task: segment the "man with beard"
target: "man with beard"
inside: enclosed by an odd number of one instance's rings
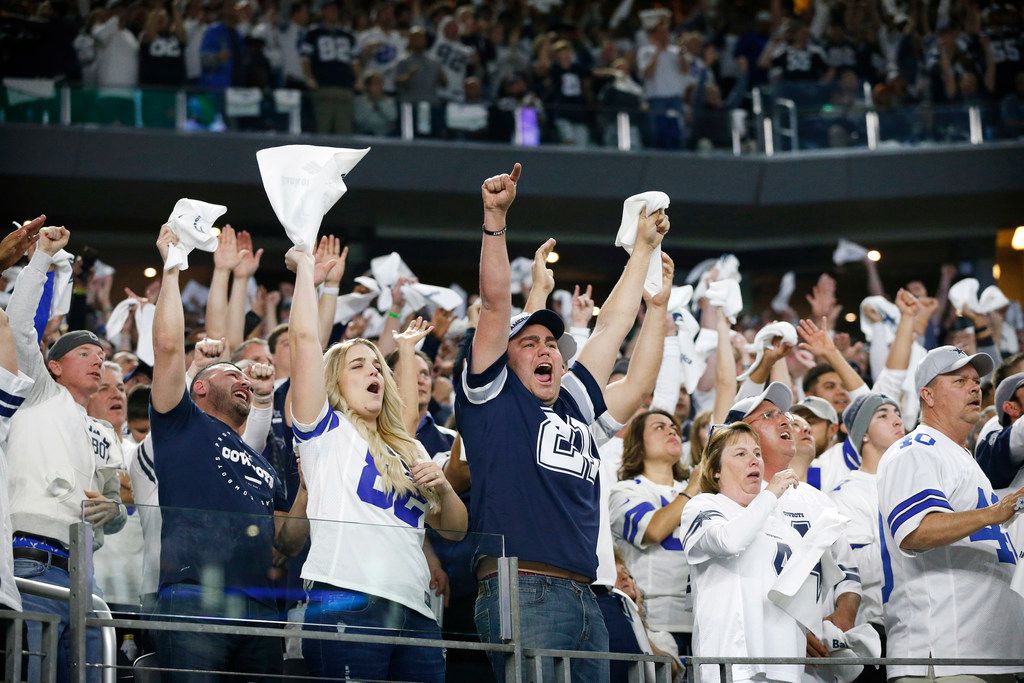
[[[242,438],[255,394],[268,403],[273,387],[273,371],[259,363],[247,367],[248,375],[232,363],[215,363],[198,372],[186,388],[183,312],[180,295],[178,267],[164,270],[153,326],[155,360],[151,399],[151,430],[154,466],[162,511],[160,585],[157,607],[161,615],[269,620],[277,617],[276,603],[268,576],[272,563],[272,548],[288,556],[302,548],[308,533],[308,522],[290,519],[305,516],[306,495],[303,489],[288,513],[281,480],[274,468]],[[238,635],[161,632],[155,637],[160,667],[238,672],[279,673],[282,667],[282,649],[279,640]],[[164,224],[157,243],[163,261],[178,237]],[[171,674],[170,680],[194,680],[188,673]]]

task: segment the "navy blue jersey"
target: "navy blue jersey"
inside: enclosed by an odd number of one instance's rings
[[[1024,422],[1019,421],[1010,426],[1002,427],[994,416],[983,427],[979,433],[974,455],[976,460],[994,489],[1009,488],[1024,464]]]
[[[153,457],[162,516],[160,586],[186,581],[200,584],[204,579],[204,569],[223,573],[225,587],[245,593],[268,604],[273,604],[267,573],[272,563],[271,552],[274,535],[273,511],[286,509],[284,490],[275,470],[264,457],[245,444],[237,433],[222,421],[208,415],[196,406],[186,391],[177,406],[164,414],[150,408]]]
[[[416,431],[415,437],[424,447],[431,458],[438,454],[451,451],[455,440],[455,434],[449,430],[442,431],[429,413],[421,419]]]
[[[472,532],[503,535],[506,555],[548,564],[589,577],[596,577],[600,495],[598,481],[599,455],[588,428],[606,409],[601,388],[582,364],[578,363],[563,377],[558,397],[551,407],[543,405],[508,368],[507,353],[480,374],[470,374],[468,361],[461,380],[456,383],[456,412],[471,471],[472,482],[470,516]]]
[[[331,28],[320,25],[309,30],[300,46],[301,54],[310,60],[310,66],[314,77],[321,86],[330,87],[353,88],[355,80],[355,73],[352,65],[355,57],[356,39],[351,33],[340,27]]]

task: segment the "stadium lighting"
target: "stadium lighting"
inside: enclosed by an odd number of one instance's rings
[[[871,250],[867,252],[867,257],[870,261],[876,262],[880,261],[881,257],[881,253],[877,250]]]
[[[852,323],[856,322],[857,318],[857,317],[856,313],[850,312],[846,314],[844,318],[848,323]]]
[[[148,267],[142,272],[146,278],[152,278],[156,276],[157,270],[153,267]]]
[[[596,305],[593,309],[593,314],[592,312],[593,317],[597,317],[598,316],[600,312],[600,307]]]
[[[546,262],[549,264],[553,264],[558,262],[560,258],[559,253],[555,251],[551,251],[546,258]]]
[[[997,263],[992,266],[992,274],[994,279],[996,280],[1000,279],[1001,275],[1001,265]]]
[[[1016,227],[1011,241],[1011,245],[1014,250],[1024,250],[1024,225]]]
[[[211,234],[215,236],[219,236],[221,233],[221,229],[217,227],[211,227]]]

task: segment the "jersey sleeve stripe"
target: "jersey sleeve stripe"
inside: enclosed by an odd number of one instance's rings
[[[943,498],[937,498],[932,496],[924,499],[912,506],[904,510],[899,516],[894,519],[890,518],[890,531],[894,539],[897,538],[897,531],[903,524],[921,513],[931,510],[944,510],[952,512],[953,510],[949,503]]]
[[[625,518],[623,528],[623,537],[630,543],[635,543],[635,539],[639,529],[639,523],[643,516],[654,511],[654,506],[648,502],[642,502],[625,513]]]
[[[16,407],[10,407],[0,403],[0,417],[8,418],[12,417],[16,411]]]
[[[894,507],[887,519],[889,526],[892,527],[894,520],[901,515],[908,508],[915,505],[921,501],[932,498],[948,502],[946,496],[942,491],[935,489],[926,489],[914,494],[901,502]]]
[[[593,423],[597,416],[594,413],[594,406],[581,380],[572,373],[567,373],[562,380],[561,385],[569,394],[580,409],[584,420],[588,424]]]
[[[19,407],[24,401],[24,397],[14,395],[0,388],[0,401],[15,408]]]
[[[292,427],[295,438],[301,441],[307,441],[320,436],[327,431],[336,428],[339,424],[339,420],[337,414],[332,410],[328,409],[328,411],[324,416],[311,430],[307,431],[302,430],[294,422]]]
[[[507,378],[507,365],[503,365],[500,370],[492,380],[477,387],[472,387],[469,380],[468,361],[463,369],[462,380],[463,391],[470,402],[476,405],[480,405],[486,403],[499,395],[503,389]],[[481,377],[480,374],[475,377]]]
[[[144,445],[140,445],[138,452],[138,460],[140,468],[143,473],[153,484],[157,484],[156,476],[152,469],[152,463],[150,462],[146,451]]]

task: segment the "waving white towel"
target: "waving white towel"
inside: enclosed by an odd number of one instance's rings
[[[622,217],[615,241],[615,246],[624,248],[630,254],[637,240],[639,222],[641,214],[645,209],[648,215],[660,210],[668,209],[670,202],[668,195],[663,192],[655,191],[650,191],[631,196],[624,201]],[[662,288],[661,246],[653,251],[645,280],[645,289],[652,294],[658,294]]]
[[[715,268],[717,275],[715,280],[723,280],[732,279],[739,283],[743,280],[739,270],[741,264],[734,254],[723,254],[715,260],[708,268],[704,269],[695,285],[694,300],[699,301],[707,296],[707,290],[712,283],[711,278],[711,270]]]
[[[413,273],[397,252],[391,252],[390,254],[372,259],[370,265],[372,276],[381,289],[377,305],[378,310],[384,311],[390,308],[392,300],[390,288],[401,279],[414,277]]]
[[[136,347],[136,354],[140,360],[151,366],[155,364],[155,356],[153,346],[153,340],[152,331],[156,308],[155,304],[147,303],[136,308],[135,313],[135,323],[138,333],[138,337]]]
[[[881,657],[882,649],[879,635],[869,623],[863,623],[845,632],[841,631],[838,626],[829,621],[822,621],[823,636],[822,641],[830,651],[831,658],[850,658],[859,657],[872,658]],[[830,680],[839,683],[849,683],[858,677],[864,669],[863,665],[849,665],[822,667],[817,672],[819,679],[824,675]]]
[[[890,340],[881,340],[885,343],[890,343],[901,316],[897,306],[883,297],[879,296],[869,296],[862,300],[860,307],[860,327],[866,341],[873,342],[874,325],[865,314],[868,308],[874,309],[882,318],[882,322],[889,333]]]
[[[817,599],[819,583],[823,591],[836,584],[843,576],[829,550],[839,537],[849,521],[835,509],[825,508],[799,544],[792,548],[793,554],[788,560],[768,594],[768,599],[792,616],[807,631],[813,632],[819,639],[822,635],[822,613]],[[820,572],[813,572],[820,564]]]
[[[370,149],[356,149],[336,148],[307,145],[287,145],[259,150],[256,155],[264,188],[273,209],[291,241],[302,250],[312,252],[324,216],[347,191],[344,179]]]
[[[792,270],[784,274],[780,282],[780,286],[778,292],[771,302],[771,309],[777,313],[785,312],[789,308],[792,295],[795,290],[795,274]]]
[[[164,266],[164,271],[177,267],[182,271],[188,269],[188,254],[195,249],[212,253],[217,249],[218,239],[212,230],[214,222],[227,211],[227,207],[187,198],[182,198],[177,201],[167,221],[172,231],[178,238],[178,244],[169,247],[167,260]]]
[[[950,303],[959,315],[966,307],[978,313],[979,303],[978,294],[980,286],[978,280],[974,278],[966,278],[957,282],[950,287],[948,293],[948,299]]]
[[[707,290],[706,297],[710,305],[720,307],[731,324],[735,324],[737,316],[743,307],[741,294],[738,281],[733,279],[725,279],[710,284]]]
[[[862,246],[846,239],[840,239],[833,254],[833,262],[838,266],[848,263],[864,261],[863,260],[869,251]]]
[[[50,318],[66,315],[69,310],[73,288],[73,267],[76,257],[62,248],[53,255],[51,261],[55,268],[53,292],[51,303]]]
[[[336,303],[336,308],[334,324],[347,323],[356,316],[364,312],[369,306],[373,299],[378,296],[378,292],[370,292],[365,294],[351,293],[339,296]]]
[[[453,312],[463,301],[462,297],[456,292],[449,288],[419,283],[403,286],[402,292],[408,304],[414,310],[419,310],[426,307],[432,312],[438,308]]]
[[[784,343],[795,347],[797,343],[797,335],[795,327],[790,323],[783,321],[775,321],[762,327],[755,336],[754,347],[755,359],[749,368],[736,379],[740,381],[746,380],[755,369],[760,365],[765,350],[773,345],[775,339],[781,338]]]
[[[699,354],[696,347],[696,339],[701,330],[700,325],[685,307],[685,302],[682,307],[672,310],[672,316],[676,326],[683,373],[683,384],[689,394],[695,391],[698,383],[706,368],[706,355]]]
[[[115,306],[108,317],[105,329],[105,333],[108,340],[114,341],[120,335],[132,309],[138,306],[139,302],[133,298],[126,298]]]
[[[981,294],[978,301],[978,313],[988,314],[1010,305],[1010,301],[997,285],[989,285]]]

